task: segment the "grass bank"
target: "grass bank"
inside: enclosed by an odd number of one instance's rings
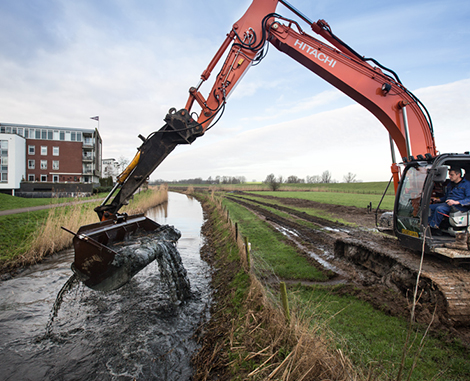
[[[56,204],[60,204],[72,202],[78,199],[69,197],[67,198],[27,198],[17,197],[0,193],[0,211],[15,209],[26,208],[30,207],[47,205]],[[104,194],[99,194],[94,196],[88,197],[80,198],[80,200],[87,200],[98,199],[105,196]]]
[[[251,212],[238,204],[225,199],[220,203],[228,212],[231,222],[227,223],[228,217],[219,210],[211,211],[210,220],[214,221],[215,239],[213,246],[217,251],[217,266],[227,272],[230,267],[221,257],[226,256],[231,258],[232,273],[238,281],[220,281],[215,286],[217,290],[225,284],[229,285],[223,300],[214,315],[217,322],[226,324],[219,333],[224,332],[228,333],[207,344],[213,351],[203,353],[208,359],[219,358],[217,368],[231,373],[231,379],[264,379],[297,380],[308,374],[304,379],[397,380],[409,325],[405,318],[390,316],[386,309],[376,308],[356,296],[341,292],[341,286],[305,286],[299,279],[323,279],[313,264],[299,260],[301,256],[291,248],[287,249],[283,237]],[[413,324],[412,339],[408,346],[401,380],[469,380],[470,368],[469,358],[470,351],[458,341],[444,335],[433,334],[423,338],[427,327]],[[278,283],[274,283],[273,279],[299,282],[287,287],[289,304],[291,308],[291,319],[288,323],[283,319],[279,299]],[[236,222],[238,232],[247,237],[251,244],[251,268],[243,267],[244,248],[240,249],[240,237],[236,249],[233,226]],[[341,375],[312,377],[305,370],[310,366],[313,372],[321,364],[327,364],[332,368],[338,367],[350,373],[343,379]],[[292,344],[291,340],[301,342],[312,340],[321,347],[315,349],[315,359],[306,360],[306,354],[298,355],[301,349]],[[294,376],[291,372],[305,365],[304,373],[300,372]],[[268,322],[266,315],[278,317]],[[301,269],[294,265],[299,261]],[[297,332],[303,332],[300,340]],[[285,250],[285,257],[279,254]],[[238,267],[232,264],[238,260]],[[230,310],[229,318],[225,315]]]
[[[50,209],[5,216],[0,216],[0,270],[4,272],[18,267],[36,263],[46,256],[71,246],[73,236],[63,230],[61,225],[72,231],[77,231],[80,226],[98,222],[97,216],[93,209],[99,205],[99,200],[95,203],[79,204],[58,207]],[[168,200],[168,192],[166,187],[162,186],[153,188],[135,195],[134,199],[120,211],[130,214],[142,213],[150,208]]]
[[[217,290],[214,296],[215,300],[211,312],[211,320],[204,328],[200,341],[201,349],[192,360],[197,370],[194,380],[220,379],[229,380],[315,380],[320,379],[343,380],[356,380],[360,379],[349,361],[327,340],[325,330],[313,332],[294,316],[288,321],[273,297],[250,270],[241,236],[236,237],[234,225],[229,222],[221,204],[218,200],[205,196],[197,195],[203,198],[203,206],[208,219],[203,229],[208,243],[201,251],[211,251],[212,266],[217,270],[213,277],[213,288]],[[256,221],[246,221],[247,226]]]

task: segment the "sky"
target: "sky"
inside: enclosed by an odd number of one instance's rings
[[[188,89],[196,84],[232,26],[244,13],[252,1],[178,0],[167,1],[157,0],[2,0],[0,4],[1,25],[0,42],[0,122],[83,128],[95,128],[99,125],[89,117],[100,116],[99,130],[103,140],[103,158],[132,159],[141,143],[138,134],[146,136],[164,126],[163,119],[170,108],[183,109],[188,97]],[[192,145],[179,145],[156,170],[150,179],[176,180],[200,177],[243,176],[249,181],[262,181],[271,173],[285,178],[292,175],[302,178],[321,174],[328,169],[335,181],[342,181],[349,172],[361,181],[385,181],[390,179],[391,157],[388,132],[373,115],[310,71],[271,46],[267,56],[260,64],[250,69],[229,98],[223,118]],[[291,4],[313,21],[326,19],[335,34],[362,55],[374,58],[397,73],[404,85],[425,104],[433,120],[436,144],[440,153],[470,151],[470,4],[469,0],[380,2],[369,0],[289,0]],[[276,13],[298,20],[286,7],[279,3]],[[212,86],[213,75],[200,89],[205,97]],[[304,22],[299,21],[304,31],[321,40]]]

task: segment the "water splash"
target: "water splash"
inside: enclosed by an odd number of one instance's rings
[[[62,287],[58,294],[54,303],[52,309],[49,320],[46,326],[46,337],[51,336],[52,330],[52,325],[54,320],[57,316],[64,297],[68,291],[70,291],[74,286],[78,284],[78,278],[74,273],[66,282]]]
[[[190,282],[182,262],[181,257],[176,247],[177,241],[181,237],[181,233],[174,227],[166,225],[157,233],[150,236],[135,237],[131,240],[126,241],[116,245],[113,248],[117,253],[112,263],[113,267],[120,269],[104,280],[94,289],[101,291],[111,291],[121,287],[127,283],[137,273],[156,259],[162,280],[167,287],[171,301],[175,303],[179,301],[183,301],[191,296],[191,291]],[[46,327],[46,337],[50,336],[52,332],[52,325],[58,313],[64,297],[74,286],[79,283],[80,277],[74,273],[66,282],[58,293],[51,312],[51,315]]]

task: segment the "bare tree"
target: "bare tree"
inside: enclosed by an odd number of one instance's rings
[[[117,162],[118,162],[118,167],[120,172],[124,171],[127,167],[129,165],[130,161],[129,159],[123,156],[120,156]]]
[[[314,183],[321,183],[321,176],[317,175],[313,175],[315,176],[307,176],[306,178],[306,182],[311,184]]]
[[[322,183],[331,183],[332,181],[332,176],[330,172],[330,171],[327,170],[322,173],[321,180]]]
[[[345,183],[353,183],[357,182],[356,178],[356,174],[351,173],[353,172],[348,172],[348,174],[343,177]]]
[[[274,174],[269,174],[266,178],[264,182],[271,188],[271,190],[275,191],[279,189],[281,185],[282,181],[282,177],[280,177],[277,180]]]
[[[295,184],[293,183],[297,183],[301,182],[298,180],[300,180],[297,176],[293,175],[292,175],[287,178],[286,183]]]

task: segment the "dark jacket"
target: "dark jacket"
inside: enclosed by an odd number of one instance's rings
[[[445,194],[440,200],[444,202],[450,199],[451,200],[459,201],[462,206],[469,208],[470,206],[470,182],[464,178],[457,184],[450,182],[447,186]]]

